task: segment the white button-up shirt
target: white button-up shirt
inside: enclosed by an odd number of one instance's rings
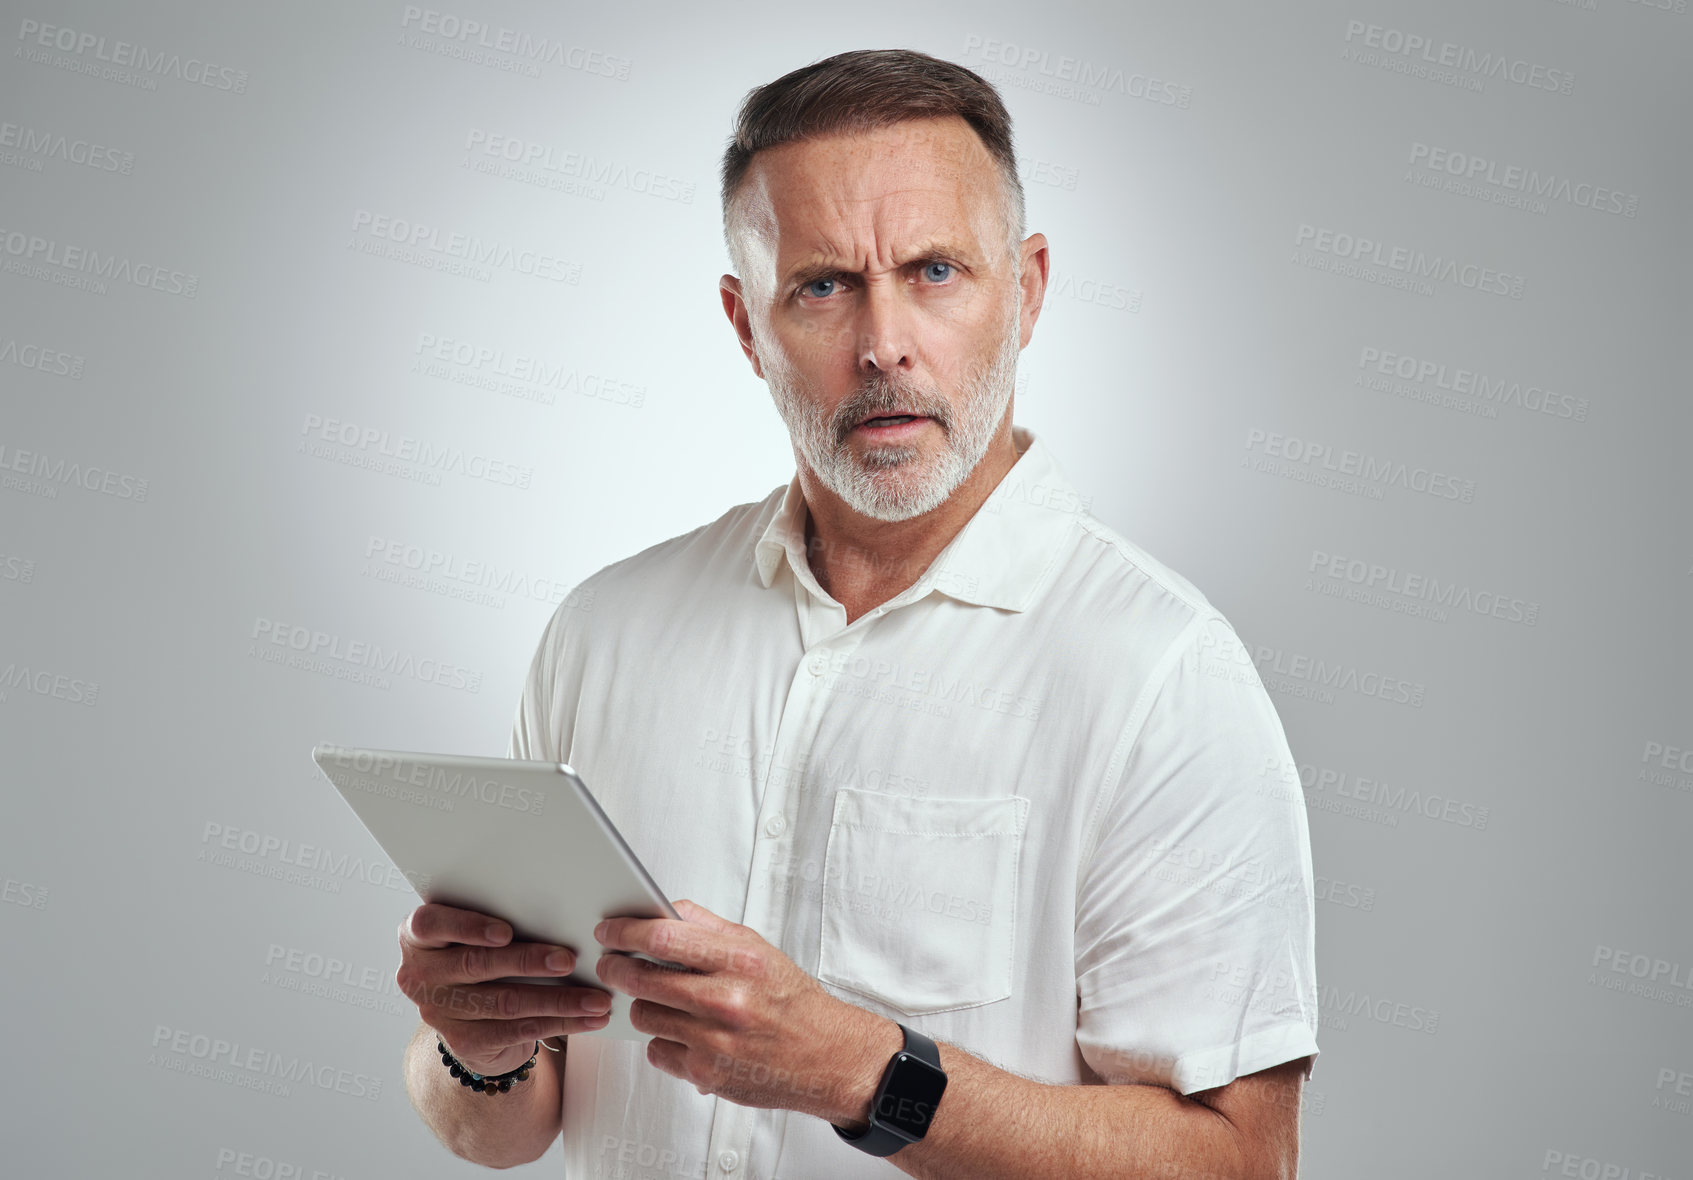
[[[1157,1083],[1187,1094],[1318,1051],[1312,871],[1303,797],[1282,727],[1245,647],[1197,588],[1097,520],[1032,431],[1014,428],[1019,459],[973,517],[908,589],[854,621],[818,584],[806,560],[805,507],[799,481],[597,572],[557,610],[543,633],[518,710],[510,755],[572,764],[663,890],[756,930],[839,997],[1033,1079],[1054,1084]],[[825,1120],[788,1111],[748,1108],[705,1094],[647,1063],[644,1042],[573,1035],[565,1053],[563,1141],[569,1177],[884,1178],[896,1170],[841,1141]]]

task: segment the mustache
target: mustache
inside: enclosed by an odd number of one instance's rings
[[[931,418],[950,435],[952,423],[950,407],[944,398],[920,388],[883,375],[877,375],[867,379],[861,388],[837,407],[833,423],[836,442],[842,444],[856,426],[868,418],[903,413],[907,413]]]

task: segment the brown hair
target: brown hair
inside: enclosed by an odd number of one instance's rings
[[[731,206],[756,152],[812,137],[872,130],[909,120],[953,116],[961,117],[972,127],[999,166],[1003,183],[1005,216],[1014,268],[1019,260],[1014,245],[1024,234],[1024,197],[1015,162],[1010,117],[995,87],[963,66],[912,50],[860,50],[840,53],[795,70],[749,92],[743,100],[720,167],[725,242],[738,270],[741,266],[731,232]]]

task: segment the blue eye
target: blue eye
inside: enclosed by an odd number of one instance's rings
[[[813,281],[802,287],[802,293],[818,298],[826,298],[830,291],[819,291],[815,289],[821,286],[833,286],[837,281],[832,278],[826,278]]]
[[[936,282],[944,282],[954,269],[951,264],[937,261],[928,263],[924,268],[924,276]],[[934,273],[938,270],[944,273]]]

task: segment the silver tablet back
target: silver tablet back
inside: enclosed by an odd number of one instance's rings
[[[593,970],[602,949],[592,936],[593,927],[606,916],[679,917],[661,890],[570,767],[556,763],[319,745],[313,749],[314,760],[422,899],[488,913],[510,922],[518,940],[554,943],[577,950],[577,968],[569,977],[517,978],[510,982],[570,984],[604,989]],[[584,1034],[635,1040],[650,1039],[628,1023],[629,996],[614,991],[610,1019],[605,1028]]]

